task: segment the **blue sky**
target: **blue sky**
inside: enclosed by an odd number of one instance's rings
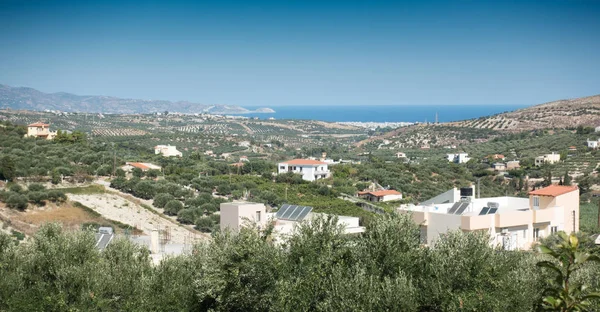
[[[48,1],[0,0],[0,83],[16,86],[29,86],[43,91],[149,99],[184,100],[209,104],[231,104],[245,106],[317,105],[479,104],[536,104],[552,100],[600,94],[600,0],[540,1],[354,1],[350,0],[256,1]]]

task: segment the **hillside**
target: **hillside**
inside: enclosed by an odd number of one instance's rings
[[[20,87],[12,87],[0,84],[0,109],[37,110],[37,111],[52,110],[71,112],[89,112],[129,114],[136,113],[147,113],[167,111],[185,113],[237,114],[250,112],[250,110],[234,105],[209,105],[182,101],[174,102],[162,100],[152,100],[126,99],[108,96],[83,96],[63,92],[53,93],[45,93],[32,88]],[[268,108],[261,108],[262,111],[274,112]]]
[[[595,127],[600,125],[600,95],[550,102],[510,112],[458,122],[448,123],[448,125],[454,126],[515,132],[520,131],[550,128],[562,128],[575,127],[581,125]]]

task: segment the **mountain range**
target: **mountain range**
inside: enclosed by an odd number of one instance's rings
[[[211,105],[181,101],[174,102],[163,100],[152,100],[130,99],[119,98],[110,96],[95,96],[77,95],[63,92],[53,93],[45,93],[35,89],[26,87],[13,87],[0,84],[0,109],[33,110],[41,111],[48,110],[70,112],[88,112],[128,114],[162,112],[166,111],[184,113],[236,114],[242,114],[254,112],[260,112],[267,113],[274,112],[271,108],[260,108],[254,111],[235,105]]]

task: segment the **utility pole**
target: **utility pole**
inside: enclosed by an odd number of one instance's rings
[[[600,227],[600,199],[598,202],[598,216],[597,225],[599,229]]]
[[[481,198],[480,195],[480,182],[481,178],[480,176],[477,180],[477,198]]]

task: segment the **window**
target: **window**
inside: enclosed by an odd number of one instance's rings
[[[261,211],[256,211],[256,221],[259,222],[261,221]]]
[[[533,208],[534,210],[538,210],[540,205],[540,201],[538,196],[534,196],[533,199]]]
[[[299,171],[300,169],[300,172],[302,172],[303,168],[304,167],[300,167]]]
[[[573,209],[572,214],[572,231],[575,232],[576,232],[576,213]]]
[[[529,230],[526,229],[524,230],[523,231],[523,239],[526,239],[527,237],[527,231]]]
[[[557,227],[558,226],[552,226],[551,229],[551,234],[556,234],[558,230]]]
[[[533,237],[535,241],[539,240],[539,234],[540,230],[539,228],[535,228],[533,234],[534,237]]]
[[[285,170],[285,166],[280,166],[280,169]]]

